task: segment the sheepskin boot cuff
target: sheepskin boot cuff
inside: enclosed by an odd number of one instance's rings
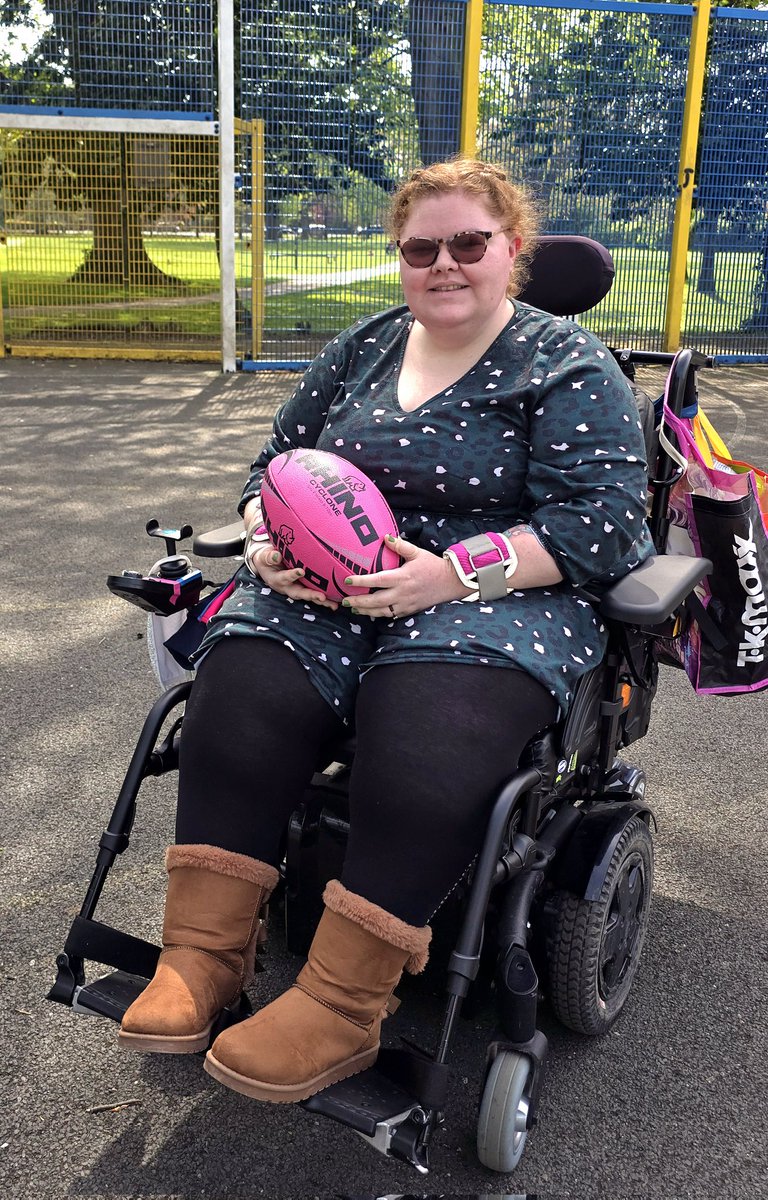
[[[270,894],[279,880],[279,874],[276,868],[264,862],[245,855],[224,850],[215,846],[204,844],[171,845],[166,851],[165,864],[168,872],[181,867],[190,867],[209,871],[218,875],[233,877],[260,886]]]
[[[324,905],[332,911],[345,917],[392,946],[409,953],[404,969],[413,974],[422,973],[427,963],[432,932],[430,926],[418,927],[409,924],[361,896],[348,890],[337,880],[330,880],[326,887],[323,896]]]

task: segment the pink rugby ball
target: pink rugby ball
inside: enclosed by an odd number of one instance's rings
[[[265,525],[271,542],[289,566],[301,566],[305,572],[303,583],[322,592],[331,600],[368,593],[371,588],[347,586],[344,578],[398,567],[400,557],[384,543],[385,534],[397,534],[397,524],[386,500],[378,488],[362,471],[340,456],[315,449],[297,449],[278,454],[268,465],[262,483],[261,501]]]

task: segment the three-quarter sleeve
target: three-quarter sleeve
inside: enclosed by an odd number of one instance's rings
[[[611,576],[621,567],[622,573],[648,554],[650,541],[645,521],[647,474],[644,439],[634,396],[609,352],[583,331],[565,328],[548,343],[540,343],[528,393],[530,444],[524,504],[530,524],[555,559],[564,577],[576,586]]]

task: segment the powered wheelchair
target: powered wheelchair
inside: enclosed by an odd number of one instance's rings
[[[647,732],[665,636],[689,618],[688,604],[711,565],[707,560],[667,555],[668,497],[679,467],[652,442],[652,420],[645,420],[650,450],[652,502],[649,520],[657,554],[606,590],[585,593],[609,629],[605,659],[581,679],[568,716],[536,736],[493,806],[481,853],[438,920],[447,934],[444,1017],[430,1052],[408,1043],[382,1049],[374,1068],[335,1084],[302,1103],[303,1108],[351,1127],[381,1152],[427,1172],[429,1146],[449,1107],[450,1049],[464,1001],[493,994],[497,1010],[496,1033],[485,1051],[485,1079],[478,1113],[477,1154],[484,1167],[507,1174],[516,1167],[536,1118],[548,1046],[537,1016],[542,997],[565,1026],[587,1036],[605,1033],[619,1016],[635,976],[646,929],[653,878],[652,812],[645,796],[645,774],[618,755]],[[142,781],[177,769],[181,710],[193,684],[188,680],[169,687],[155,703],[145,721],[110,820],[100,839],[95,870],[60,956],[49,999],[118,1021],[155,971],[160,947],[96,920],[95,914],[108,872],[128,847]],[[340,871],[348,827],[346,791],[355,742],[330,745],[287,831],[278,902],[284,907],[286,947],[305,955],[321,910],[323,885]],[[524,299],[558,315],[589,310],[608,292],[613,266],[605,248],[584,238],[545,238],[541,244]],[[111,589],[154,614],[169,614],[200,599],[204,578],[177,546],[193,529],[162,529],[152,520],[146,531],[165,540],[167,553],[146,578],[132,571],[110,578]],[[676,413],[695,401],[697,370],[711,361],[690,350],[676,356],[623,351],[614,353],[631,379],[634,363],[670,363],[669,402]],[[193,538],[193,553],[206,558],[238,557],[243,548],[240,522]],[[252,1012],[245,994],[220,1017],[210,1036]],[[108,974],[87,982],[85,960],[113,968]],[[648,413],[648,399],[636,390],[641,411]]]

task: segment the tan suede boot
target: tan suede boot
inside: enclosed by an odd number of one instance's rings
[[[171,846],[165,855],[169,879],[163,930],[163,948],[154,978],[124,1014],[118,1039],[121,1046],[140,1051],[183,1054],[200,1052],[208,1046],[214,1020],[225,1007],[236,1000],[253,975],[261,924],[259,913],[278,880],[277,869],[258,860],[208,845]]]
[[[331,1084],[370,1067],[378,1055],[381,1021],[390,1007],[391,996],[404,968],[416,974],[426,966],[431,929],[412,926],[343,887],[338,881],[330,881],[323,896],[326,907],[311,946],[308,961],[290,990],[247,1020],[220,1033],[205,1059],[205,1070],[224,1085],[248,1096],[274,1102],[302,1101]]]

